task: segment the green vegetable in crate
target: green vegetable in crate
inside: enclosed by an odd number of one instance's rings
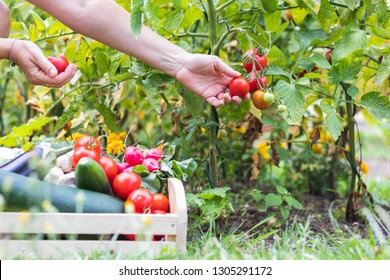
[[[92,191],[55,184],[24,176],[11,172],[0,170],[0,195],[5,199],[5,207],[7,211],[17,211],[28,210],[32,207],[41,208],[49,202],[60,212],[67,212],[72,213],[76,212],[91,213],[124,213],[124,205],[122,201],[112,196]]]
[[[90,190],[107,194],[113,195],[113,193],[109,181],[105,172],[102,166],[97,162],[91,158],[87,157],[82,157],[78,162],[76,166],[75,173],[76,185],[80,188]]]

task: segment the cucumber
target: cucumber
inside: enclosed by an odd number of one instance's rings
[[[75,173],[76,185],[80,188],[94,191],[104,193],[109,195],[113,195],[113,193],[108,179],[102,166],[97,162],[91,158],[87,157],[82,157],[78,162],[76,166]]]
[[[90,213],[124,213],[124,202],[112,196],[92,191],[69,187],[69,186],[58,185],[32,178],[27,177],[11,172],[0,170],[0,193],[3,197],[5,202],[5,209],[8,211],[17,211],[30,210],[32,207],[41,209],[45,201],[49,202],[60,212],[64,212],[73,213],[77,212]]]

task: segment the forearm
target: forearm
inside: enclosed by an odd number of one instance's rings
[[[0,0],[0,38],[6,38],[9,36],[11,24],[10,12],[8,7],[4,2]]]
[[[10,39],[0,38],[0,59],[9,59],[9,51],[12,45],[12,43],[14,39]]]
[[[47,1],[41,0],[31,0],[30,2],[38,6],[55,17],[76,32],[97,40],[113,48],[140,59],[154,68],[162,71],[174,77],[179,66],[180,57],[189,54],[181,48],[170,42],[149,29],[144,27],[139,38],[135,38],[130,29],[130,14],[112,0],[70,0],[66,1],[58,0]]]

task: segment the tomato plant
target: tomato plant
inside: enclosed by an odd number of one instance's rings
[[[262,90],[256,90],[252,95],[252,99],[251,97],[254,106],[259,109],[262,110],[268,109],[272,104],[273,103],[266,102],[264,99],[265,92]]]
[[[62,55],[58,56],[51,56],[47,58],[56,68],[58,72],[58,74],[64,72],[67,67],[69,64],[68,60]]]
[[[153,194],[148,190],[143,188],[139,188],[131,192],[128,197],[127,200],[133,203],[135,208],[135,212],[138,213],[145,213],[145,211],[150,211],[153,201]]]
[[[131,192],[135,190],[140,188],[141,184],[141,179],[139,175],[137,173],[133,172],[125,172],[118,174],[115,178],[113,182],[112,187],[114,194],[119,198],[125,201]]]
[[[243,97],[249,92],[250,88],[249,83],[242,77],[238,77],[233,79],[232,79],[229,84],[229,91],[231,96],[236,96]]]
[[[268,61],[266,55],[262,55],[258,54],[258,52],[256,48],[247,51],[246,52],[243,57],[243,66],[247,72],[252,72],[255,68],[257,72],[258,71],[265,69],[267,67]]]

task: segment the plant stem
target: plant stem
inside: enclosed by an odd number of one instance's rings
[[[355,125],[353,108],[353,104],[347,101],[346,105],[347,119],[348,133],[349,139],[348,141],[349,145],[348,160],[351,167],[352,174],[350,179],[350,183],[348,199],[347,205],[352,205],[352,201],[354,197],[352,194],[354,193],[356,184],[357,168],[356,160],[355,155],[356,154],[355,147]],[[342,86],[344,90],[347,100],[351,101],[351,97],[347,93],[348,86],[342,83]],[[347,211],[347,215],[354,214]]]
[[[232,4],[236,2],[236,0],[230,0],[220,6],[216,8],[217,13],[218,12],[225,8],[231,4]]]
[[[208,168],[210,184],[213,187],[220,186],[218,178],[219,177],[218,164],[217,147],[216,149],[217,144],[218,126],[211,125],[209,129],[209,147],[208,164]],[[214,4],[213,0],[208,0],[208,21],[210,46],[211,54],[219,56],[219,48],[214,47],[218,45],[217,20],[217,11]],[[218,113],[215,107],[211,105],[210,110],[210,119],[219,123],[218,117]]]

